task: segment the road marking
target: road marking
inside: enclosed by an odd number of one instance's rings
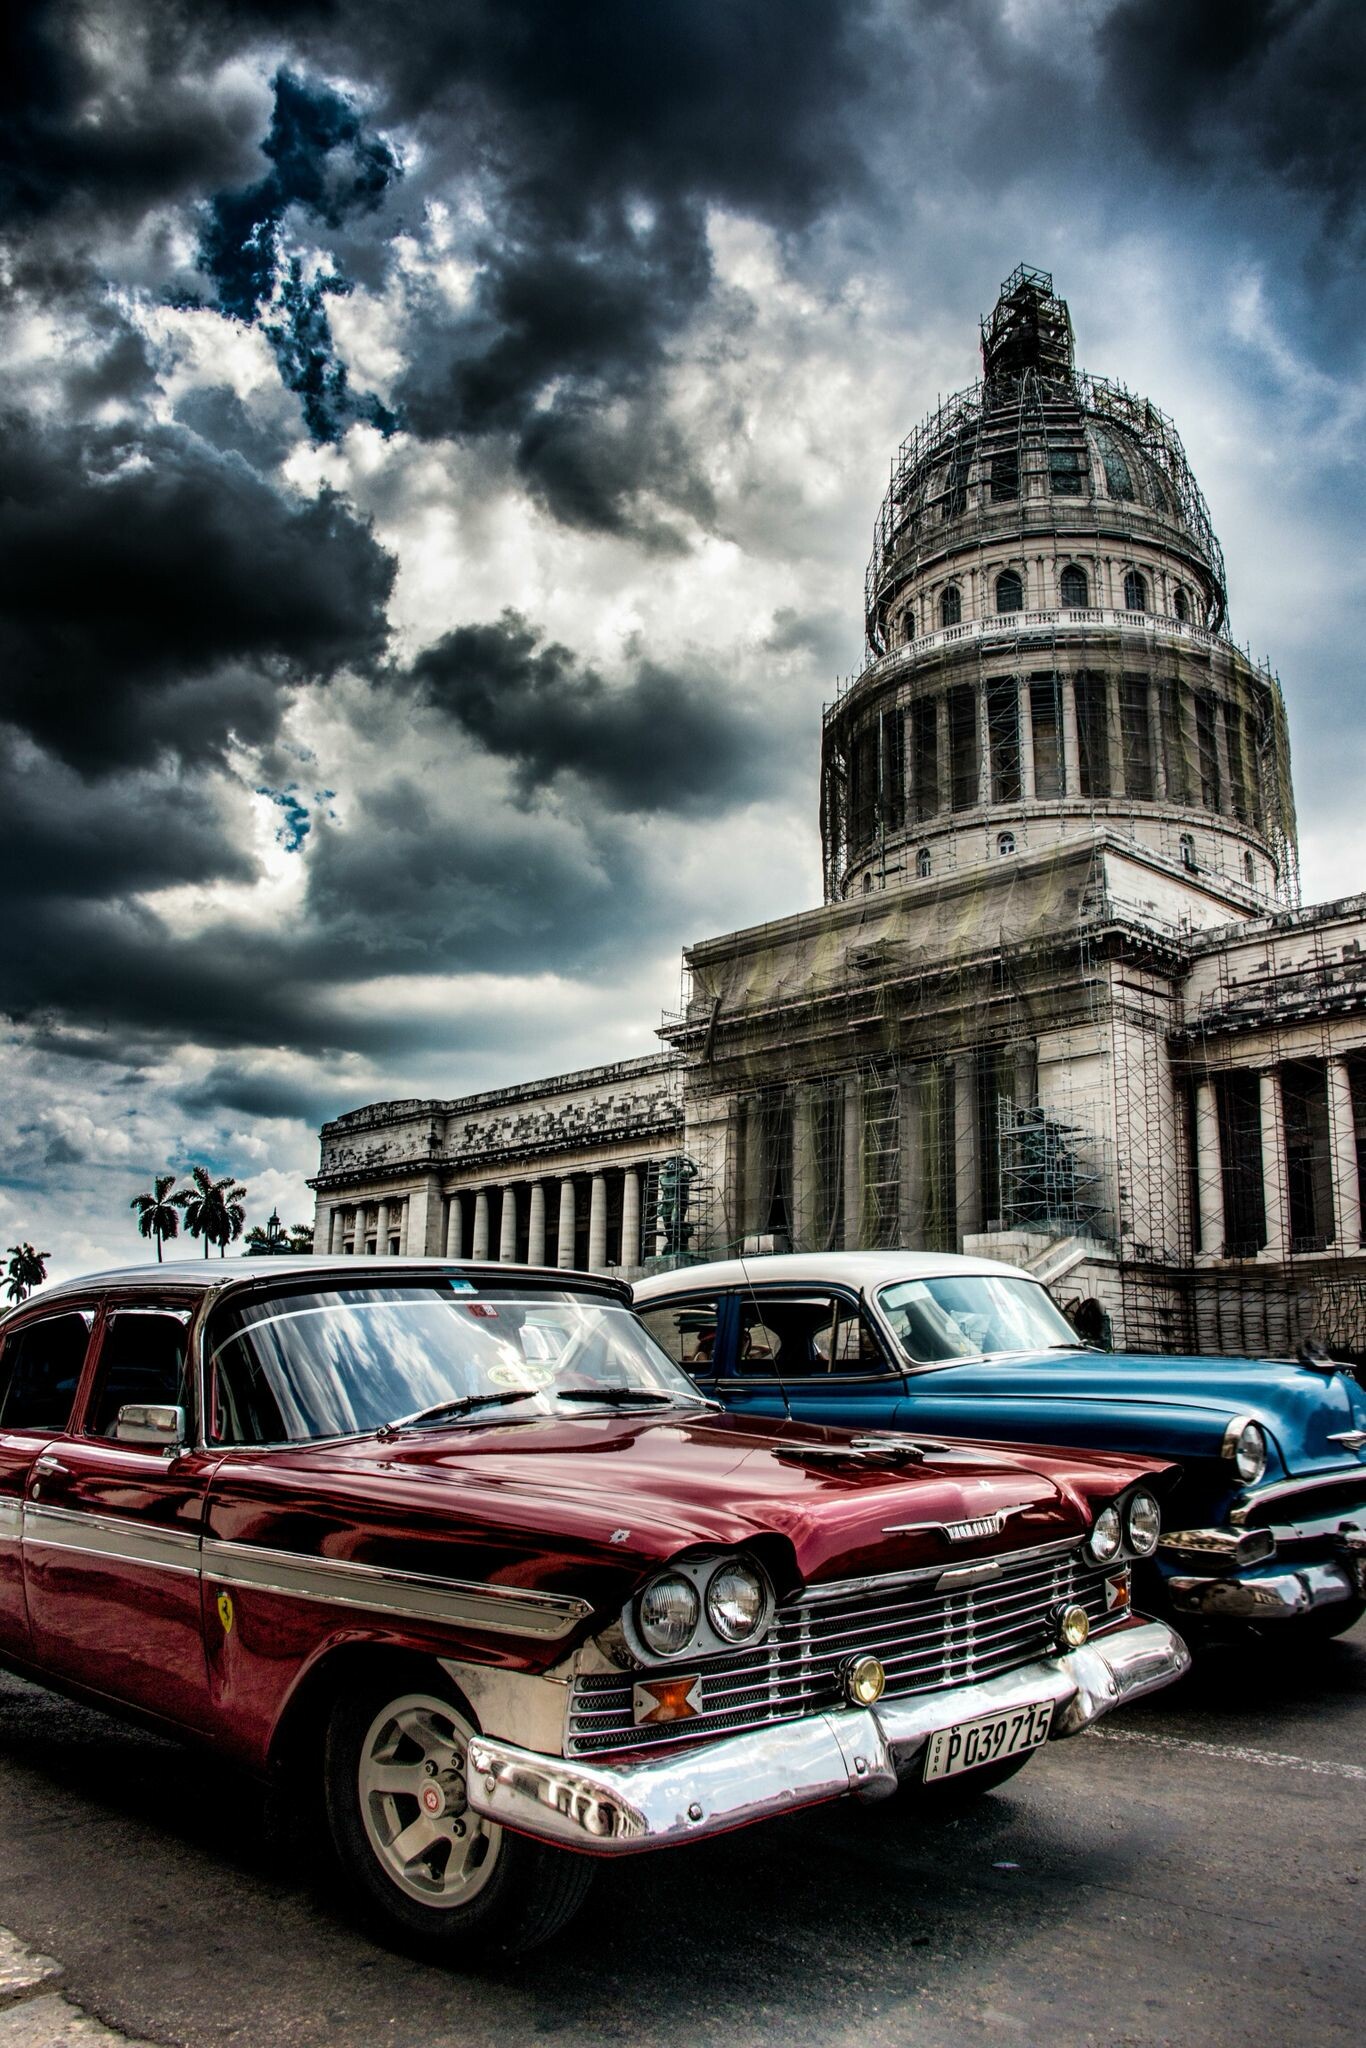
[[[1269,1768],[1288,1769],[1366,1782],[1366,1766],[1305,1758],[1290,1754],[1270,1752],[1241,1746],[1219,1744],[1184,1738],[1136,1731],[1092,1729],[1086,1732],[1097,1740],[1136,1744],[1212,1757]]]

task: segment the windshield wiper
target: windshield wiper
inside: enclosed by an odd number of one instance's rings
[[[516,1390],[469,1395],[448,1400],[384,1424],[375,1432],[380,1441],[389,1442],[403,1429],[464,1415],[482,1407],[504,1405],[530,1399],[536,1390]]]
[[[625,1387],[607,1387],[599,1390],[581,1389],[558,1390],[558,1398],[563,1401],[576,1402],[596,1402],[614,1406],[631,1404],[650,1405],[674,1405],[675,1397],[669,1393]]]

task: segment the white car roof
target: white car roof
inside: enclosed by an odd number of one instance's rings
[[[907,1280],[974,1275],[1034,1279],[1018,1266],[1000,1261],[945,1253],[892,1250],[757,1255],[682,1267],[632,1283],[633,1298],[637,1306],[662,1296],[707,1289],[782,1284],[806,1286],[839,1284],[856,1289],[876,1288]]]

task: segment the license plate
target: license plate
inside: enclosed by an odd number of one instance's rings
[[[987,1716],[940,1730],[930,1738],[923,1777],[927,1783],[999,1761],[1042,1744],[1047,1739],[1054,1705],[1052,1701]]]

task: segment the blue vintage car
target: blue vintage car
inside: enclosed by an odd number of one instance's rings
[[[837,1425],[911,1432],[932,1459],[935,1437],[1072,1445],[1179,1459],[1183,1473],[1163,1512],[1166,1527],[1143,1598],[1199,1634],[1202,1624],[1273,1624],[1280,1640],[1339,1635],[1366,1612],[1366,1393],[1342,1369],[1283,1360],[1109,1353],[1084,1344],[1041,1285],[1011,1265],[938,1253],[834,1253],[746,1258],[692,1267],[636,1283],[636,1308],[659,1343],[711,1394],[732,1409]]]

